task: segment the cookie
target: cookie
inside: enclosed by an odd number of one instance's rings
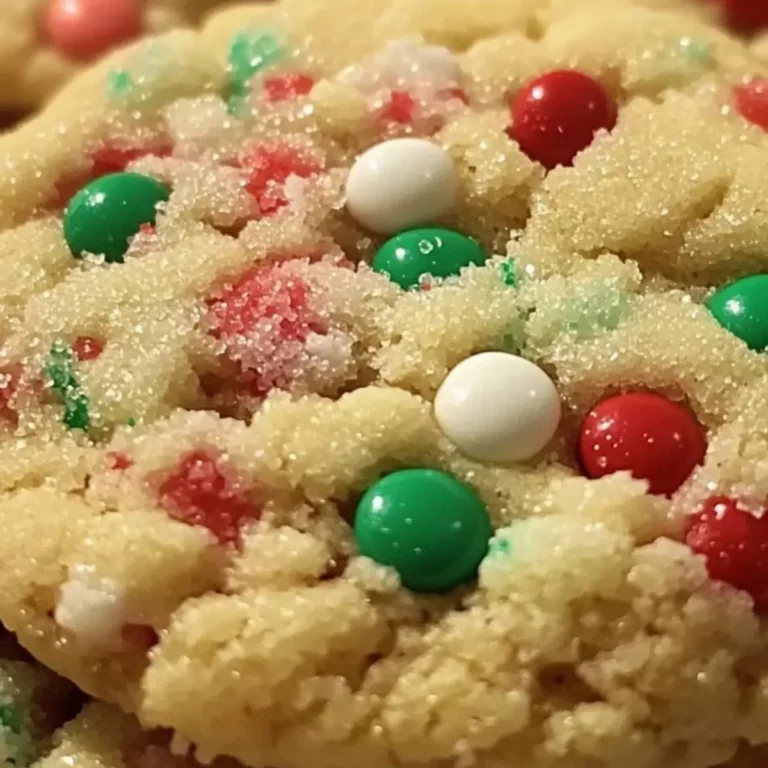
[[[213,0],[13,0],[0,16],[0,70],[3,82],[0,92],[0,109],[8,113],[26,111],[43,103],[64,83],[80,70],[112,49],[145,34],[159,33],[175,27],[198,23],[205,12],[224,3]]]
[[[15,644],[11,636],[3,630],[0,666],[0,765],[21,768],[32,765],[52,748],[54,731],[77,711],[78,697],[72,686],[36,664]]]
[[[33,764],[33,768],[148,768],[154,766],[197,766],[202,765],[180,745],[172,743],[170,732],[144,731],[132,717],[124,714],[117,708],[101,703],[93,702],[86,705],[76,718],[67,723],[56,733],[50,750]],[[238,764],[233,760],[217,759],[212,764],[219,768],[238,768]]]
[[[408,1],[363,16],[356,6],[323,26],[308,5],[291,0],[278,8],[250,7],[216,17],[199,32],[178,31],[121,51],[72,83],[30,124],[0,140],[1,371],[0,466],[0,618],[34,656],[90,693],[136,714],[143,727],[170,729],[204,761],[220,756],[265,768],[501,764],[704,768],[758,753],[767,736],[765,471],[768,323],[764,309],[766,159],[765,63],[754,44],[710,24],[703,14],[637,4],[479,3],[469,24],[457,5]]]

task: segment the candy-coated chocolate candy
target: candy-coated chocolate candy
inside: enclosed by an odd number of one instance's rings
[[[743,341],[753,350],[761,352],[768,348],[768,275],[756,275],[738,280],[715,293],[706,304],[708,308],[719,324]]]
[[[92,182],[85,187],[71,200],[64,217],[64,234],[72,254],[79,259],[86,253],[103,255],[107,262],[122,262],[130,241],[140,230],[143,224],[155,225],[158,204],[169,199],[170,189],[152,178],[138,174],[125,172],[105,176]]]
[[[722,7],[722,13],[726,22],[735,29],[745,32],[754,32],[768,26],[768,3],[764,0],[715,0]]]
[[[44,19],[44,30],[51,45],[64,55],[72,59],[87,60],[94,58],[119,45],[139,36],[142,30],[144,1],[140,0],[49,0]]]
[[[691,412],[683,406],[655,393],[636,392],[617,395],[601,401],[589,412],[582,425],[579,443],[580,461],[587,475],[592,478],[598,478],[621,471],[629,471],[634,478],[648,480],[650,493],[669,495],[678,489],[697,465],[703,461],[707,446],[703,429]]]
[[[560,421],[561,405],[557,389],[547,374],[532,362],[518,356],[503,352],[486,352],[469,357],[454,367],[443,381],[434,401],[435,417],[442,431],[464,454],[478,461],[508,463],[529,459],[541,451],[553,437]]]
[[[768,132],[768,78],[761,77],[753,79],[747,83],[736,87],[734,91],[734,103],[740,114],[747,120]]]
[[[417,287],[423,274],[442,278],[460,274],[461,269],[471,264],[482,265],[487,261],[488,255],[477,241],[453,230],[441,228],[424,228],[404,231],[384,243],[378,251],[372,263],[374,270],[388,275],[392,281],[406,289]]]
[[[405,586],[417,592],[444,593],[474,578],[480,563],[486,554],[493,531],[486,508],[475,492],[449,475],[430,469],[408,469],[388,475],[369,488],[358,505],[355,521],[355,535],[359,553],[396,570]]]
[[[575,70],[555,70],[546,73],[527,83],[516,95],[511,104],[512,124],[509,130],[509,136],[517,142],[524,153],[548,169],[561,165],[570,166],[576,155],[591,144],[596,133],[602,129],[609,131],[615,126],[617,118],[617,107],[613,99],[600,83],[587,75]]]
[[[440,146],[428,140],[416,138],[402,138],[383,142],[373,147],[358,157],[349,174],[346,189],[348,210],[357,221],[371,231],[382,234],[394,234],[403,230],[433,223],[450,212],[455,203],[458,190],[458,174],[451,158]]]
[[[705,557],[708,571],[712,579],[725,582],[752,595],[756,609],[768,609],[768,509],[756,510],[757,514],[742,507],[737,500],[726,497],[712,497],[706,501],[702,509],[689,519],[685,539],[689,547],[695,552]]]

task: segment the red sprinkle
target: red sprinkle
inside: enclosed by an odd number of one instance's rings
[[[465,105],[469,105],[470,101],[467,92],[463,89],[459,87],[456,87],[447,89],[440,94],[443,98],[448,99],[454,98],[462,101]]]
[[[134,462],[128,455],[122,452],[109,452],[106,457],[110,469],[118,471],[123,471],[128,469],[133,466]]]
[[[247,334],[262,318],[277,319],[280,339],[304,341],[311,332],[324,332],[324,327],[319,318],[310,306],[310,289],[306,282],[296,275],[282,270],[280,264],[269,263],[249,270],[234,283],[213,297],[209,302],[214,328],[213,335],[224,338]]]
[[[601,129],[612,130],[616,124],[618,112],[616,104],[601,84],[591,77],[576,70],[553,70],[527,83],[515,96],[511,105],[512,124],[507,134],[517,142],[524,153],[548,169],[552,169],[559,165],[570,166],[577,155],[591,144],[596,133]]]
[[[94,337],[84,336],[78,336],[75,340],[72,346],[73,351],[76,357],[80,361],[88,361],[98,358],[102,353],[104,349],[104,342]]]
[[[232,543],[238,540],[241,527],[247,520],[258,518],[260,511],[241,493],[233,489],[213,458],[203,451],[195,451],[184,457],[176,471],[165,480],[159,490],[160,504],[174,518],[190,525],[203,526],[213,533],[221,544]]]
[[[734,88],[734,104],[741,115],[746,119],[764,130],[768,132],[768,78],[756,78],[748,83]]]
[[[252,171],[246,185],[246,190],[257,200],[261,212],[266,215],[273,214],[289,203],[282,187],[289,176],[294,175],[306,179],[322,170],[315,162],[297,150],[284,144],[270,143],[258,147],[242,160],[242,165]]]
[[[404,125],[412,124],[414,118],[416,105],[415,101],[409,93],[402,91],[392,91],[389,99],[384,105],[379,113],[379,117],[386,121]]]
[[[296,73],[287,73],[266,78],[264,82],[264,91],[269,102],[278,102],[290,100],[307,94],[311,91],[316,81],[313,77],[305,73],[298,72]]]
[[[712,579],[725,582],[752,595],[757,610],[768,609],[768,509],[764,509],[761,518],[742,508],[737,500],[726,497],[713,497],[708,499],[703,508],[689,519],[685,540],[689,547],[696,553],[705,556],[708,571]]]

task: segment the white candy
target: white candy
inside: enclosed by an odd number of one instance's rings
[[[508,463],[529,459],[541,451],[553,437],[560,421],[561,405],[557,389],[546,373],[527,359],[503,352],[487,352],[468,358],[451,370],[442,383],[434,401],[434,415],[443,433],[466,455],[478,461]]]
[[[347,206],[352,216],[365,227],[379,234],[394,234],[404,229],[433,223],[449,212],[454,206],[458,189],[458,175],[451,158],[442,148],[425,139],[403,138],[380,143],[362,154],[353,165],[346,184]]]

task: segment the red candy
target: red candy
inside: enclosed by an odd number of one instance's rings
[[[768,78],[757,78],[744,85],[737,86],[734,90],[734,103],[740,114],[746,119],[768,132]]]
[[[405,125],[412,123],[415,114],[416,104],[413,98],[410,94],[404,91],[392,91],[388,101],[385,104],[379,113],[379,117],[385,121]]]
[[[72,346],[73,351],[76,357],[80,361],[89,361],[98,358],[102,353],[104,349],[104,343],[97,338],[85,336],[81,336],[76,338]]]
[[[44,30],[49,42],[60,52],[71,59],[86,60],[95,58],[112,48],[139,36],[142,32],[144,3],[139,0],[50,0],[44,18]]]
[[[724,18],[727,24],[736,29],[746,32],[757,31],[764,27],[768,26],[768,2],[764,0],[715,0],[721,7]]]
[[[203,526],[213,533],[220,543],[232,543],[238,541],[240,529],[246,520],[258,518],[259,511],[240,493],[232,488],[228,480],[222,473],[213,458],[204,452],[196,450],[185,457],[176,471],[166,479],[159,489],[160,504],[175,518],[190,525]]]
[[[707,446],[703,429],[694,416],[684,407],[657,394],[637,392],[618,395],[604,400],[593,408],[583,422],[579,442],[580,461],[585,472],[590,478],[598,478],[621,471],[629,471],[635,478],[648,480],[650,493],[668,496],[678,489],[697,465],[703,461]]]
[[[282,144],[273,143],[261,145],[243,159],[242,164],[245,168],[251,169],[251,174],[246,184],[246,189],[257,201],[262,214],[268,215],[276,212],[288,202],[282,187],[290,175],[306,178],[320,171],[320,167],[312,160],[293,148]]]
[[[276,102],[287,101],[307,94],[311,91],[315,83],[315,79],[311,76],[304,73],[287,73],[266,78],[264,82],[264,91],[269,102]]]
[[[511,104],[512,124],[508,131],[509,136],[519,144],[522,151],[532,159],[551,169],[559,165],[570,166],[576,155],[591,144],[596,133],[601,129],[612,130],[617,120],[617,106],[602,85],[592,78],[576,70],[556,70],[544,74],[526,84],[516,95]]]
[[[705,557],[708,571],[712,579],[725,582],[752,595],[756,609],[768,609],[768,513],[764,508],[762,517],[758,517],[739,506],[738,501],[727,497],[713,497],[706,502],[703,509],[689,519],[685,540],[692,551]]]
[[[123,471],[128,469],[133,466],[134,462],[127,454],[120,452],[109,452],[106,457],[110,469],[117,471]]]

